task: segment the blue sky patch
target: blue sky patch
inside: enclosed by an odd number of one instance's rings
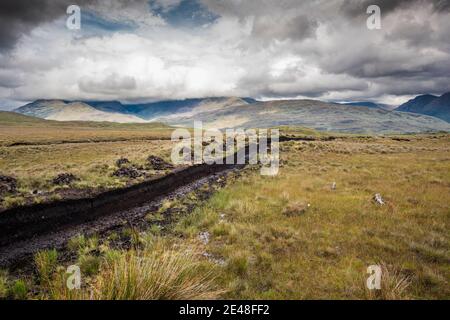
[[[153,12],[161,17],[169,24],[176,27],[200,27],[206,24],[213,23],[219,16],[209,11],[207,7],[202,4],[197,0],[182,0],[178,5],[173,7],[166,10],[160,6],[154,1],[150,0],[150,6]]]
[[[106,32],[127,31],[132,31],[137,28],[137,25],[132,22],[120,22],[109,20],[105,18],[100,16],[93,12],[88,10],[81,10],[81,20],[82,30],[86,29],[91,32],[102,31]]]

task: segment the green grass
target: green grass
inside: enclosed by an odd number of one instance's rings
[[[41,255],[36,279],[22,281],[26,289],[10,289],[14,282],[6,275],[1,278],[10,296],[23,296],[46,299],[254,299],[448,299],[450,295],[450,235],[450,135],[409,135],[406,140],[394,141],[392,137],[340,136],[334,141],[290,141],[281,144],[281,169],[276,177],[262,177],[254,167],[249,167],[239,175],[230,175],[226,187],[216,191],[208,201],[202,203],[194,192],[183,199],[165,201],[160,209],[148,213],[145,220],[151,225],[145,232],[128,227],[103,238],[78,236],[69,242],[68,248],[76,257],[68,263],[81,265],[83,277],[82,290],[67,290],[65,265],[55,266],[48,252]],[[370,291],[366,288],[367,266],[378,264],[383,270],[381,291]],[[380,193],[387,204],[379,206],[373,200],[374,193]],[[298,135],[314,135],[314,132],[298,129]],[[167,217],[166,212],[171,212],[169,225],[160,226]],[[186,216],[186,209],[194,204],[195,208]],[[201,234],[208,234],[209,241],[200,238]],[[36,297],[28,292],[43,292]]]
[[[44,120],[7,112],[0,112],[0,174],[15,177],[18,181],[18,192],[13,194],[1,194],[1,206],[7,208],[22,205],[26,203],[39,203],[50,201],[59,196],[65,197],[66,189],[87,190],[113,189],[123,187],[131,183],[142,181],[144,177],[136,179],[119,178],[112,175],[116,168],[115,161],[121,157],[126,157],[136,166],[145,167],[147,156],[152,155],[163,157],[166,161],[170,161],[171,144],[170,139],[172,128],[159,123],[143,124],[129,124],[86,122],[61,122]],[[79,179],[69,186],[56,186],[51,181],[60,173],[72,173]],[[147,170],[148,175],[162,174],[153,170]]]
[[[382,138],[374,139],[372,143],[363,142],[358,139],[333,142],[289,142],[282,145],[282,158],[284,165],[277,177],[261,177],[257,171],[250,171],[235,183],[215,194],[209,202],[181,221],[174,229],[188,239],[195,240],[200,231],[208,231],[213,235],[205,250],[215,257],[226,261],[222,283],[227,292],[223,297],[235,299],[437,299],[450,298],[449,282],[450,244],[449,229],[450,219],[450,163],[449,136],[438,139],[417,138],[408,143]],[[383,267],[382,290],[378,292],[368,291],[365,286],[367,266],[380,263]],[[388,204],[378,207],[372,200],[374,193],[381,193]],[[330,187],[334,181],[337,186],[335,191]]]
[[[45,287],[50,285],[51,275],[56,271],[58,254],[56,250],[47,250],[45,251],[41,251],[36,254],[34,258],[36,267],[38,273],[39,279],[41,286]]]

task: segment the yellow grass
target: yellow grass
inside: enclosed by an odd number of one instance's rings
[[[287,142],[282,144],[282,161],[284,165],[277,177],[261,177],[258,171],[250,170],[240,179],[215,195],[207,205],[195,211],[193,215],[180,222],[175,229],[187,238],[196,238],[199,232],[210,231],[213,237],[205,249],[213,256],[226,260],[226,271],[221,281],[228,292],[224,298],[266,299],[368,299],[433,299],[450,297],[450,237],[448,231],[450,227],[450,136],[443,136],[439,138],[411,137],[409,142],[394,141],[389,138],[371,138],[370,142],[356,138],[327,142]],[[384,268],[381,292],[368,292],[366,287],[367,267],[378,263]],[[387,203],[380,207],[372,200],[374,193],[380,193]],[[336,190],[330,187],[336,181]]]

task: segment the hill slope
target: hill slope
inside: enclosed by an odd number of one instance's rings
[[[192,115],[200,112],[216,110],[230,106],[243,105],[257,102],[249,98],[236,98],[220,97],[218,98],[205,98],[178,100],[172,100],[139,104],[123,104],[118,101],[74,101],[52,100],[37,100],[13,111],[23,114],[41,118],[62,121],[106,121],[127,123],[134,122],[138,123],[175,114]]]
[[[163,101],[144,104],[128,105],[124,105],[127,111],[144,119],[151,120],[161,117],[170,116],[174,114],[192,115],[201,112],[209,110],[211,111],[230,106],[243,105],[251,103],[253,101],[244,98],[226,97],[219,97],[215,98],[200,98],[196,99],[174,100]]]
[[[310,100],[289,100],[285,101],[271,101],[245,105],[231,106],[227,108],[213,111],[200,112],[194,115],[174,115],[170,117],[163,117],[158,120],[174,125],[192,126],[194,120],[202,120],[207,127],[222,128],[232,127],[259,128],[289,125],[290,126],[302,126],[323,131],[347,132],[352,133],[404,133],[438,131],[450,131],[450,124],[437,118],[409,113],[382,110],[364,107],[339,105]]]
[[[415,113],[433,116],[444,120],[450,123],[450,91],[439,97],[427,94],[419,96],[403,104],[396,109],[396,111],[410,112]]]
[[[330,103],[311,100],[295,100],[260,102],[243,98],[212,98],[166,101],[144,104],[126,105],[117,101],[89,102],[73,102],[58,100],[39,100],[19,108],[16,112],[51,120],[66,121],[107,121],[123,123],[138,123],[152,121],[157,121],[179,126],[192,126],[195,120],[202,120],[207,126],[217,128],[240,127],[256,127],[260,128],[282,126],[302,126],[323,131],[331,131],[355,133],[404,133],[438,131],[450,131],[450,124],[433,117],[411,113],[390,111],[378,108]],[[445,102],[448,96],[444,95],[442,99],[432,100]],[[440,105],[438,107],[431,105],[431,107],[443,110]]]
[[[15,110],[14,111],[22,114],[50,120],[67,121],[102,121],[124,123],[142,123],[146,121],[134,115],[129,115],[116,112],[106,112],[95,108],[83,102],[68,102],[61,100],[37,100],[37,101],[30,103]]]
[[[450,122],[450,92],[449,92],[434,100],[425,106],[425,114],[428,114],[442,119],[448,121],[446,122]]]
[[[344,103],[340,103],[341,105],[354,106],[362,106],[370,108],[378,109],[382,109],[384,108],[380,105],[373,102],[366,101],[363,101],[359,102],[354,102]]]
[[[13,125],[22,124],[20,125],[29,124],[46,124],[48,121],[38,118],[21,114],[15,112],[1,111],[0,112],[0,125]]]

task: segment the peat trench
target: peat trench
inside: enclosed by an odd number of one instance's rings
[[[51,248],[62,249],[69,239],[81,233],[86,235],[106,232],[123,226],[124,222],[131,224],[141,221],[147,213],[158,208],[160,202],[165,198],[183,195],[197,189],[206,183],[212,183],[225,174],[234,170],[242,169],[245,165],[241,164],[200,164],[181,169],[177,169],[162,177],[144,182],[125,188],[105,192],[93,197],[79,199],[63,200],[50,203],[13,208],[2,212],[0,216],[0,267],[14,267],[24,263],[37,251]],[[248,153],[248,146],[246,146],[246,156]],[[236,158],[236,154],[231,156]]]

